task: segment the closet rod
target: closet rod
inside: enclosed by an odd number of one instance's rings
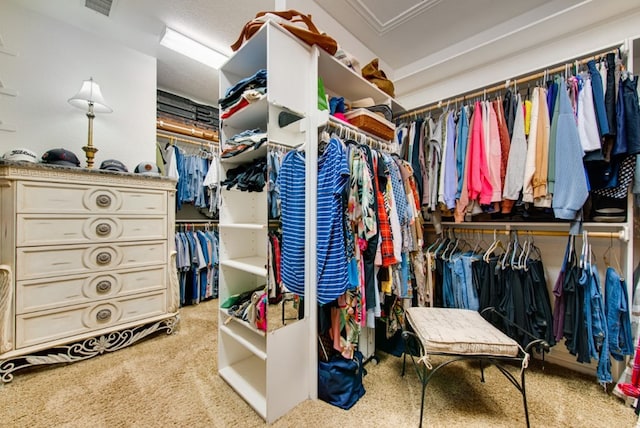
[[[517,87],[517,85],[537,80],[545,76],[564,71],[568,69],[567,67],[572,67],[585,64],[591,60],[595,60],[604,56],[610,53],[619,53],[621,49],[615,48],[602,51],[583,58],[565,62],[564,64],[550,68],[546,68],[540,71],[529,74],[523,75],[517,78],[509,79],[502,83],[487,87],[473,92],[467,93],[446,99],[446,104],[442,100],[399,115],[394,119],[416,116],[429,111],[440,109],[449,104],[453,104],[467,100],[487,95],[487,94],[504,90],[512,86]]]
[[[342,121],[331,116],[329,116],[329,121],[325,124],[325,128],[329,128],[340,133],[340,131],[346,131],[348,137],[349,132],[355,134],[355,139],[360,136],[365,137],[369,145],[380,149],[389,152],[391,151],[391,145],[383,139],[360,129],[349,123]]]
[[[181,226],[193,224],[204,225],[208,224],[212,225],[216,225],[218,224],[218,220],[175,220],[175,225],[176,227]]]
[[[218,132],[216,131],[192,127],[168,120],[159,118],[157,121],[157,128],[182,134],[213,141],[219,142]]]
[[[570,235],[568,231],[546,231],[538,230],[508,229],[499,230],[497,229],[482,229],[460,228],[443,228],[443,233],[446,233],[447,230],[451,230],[455,233],[478,233],[489,234],[498,233],[509,236],[511,232],[517,232],[523,235],[557,237],[567,237]],[[606,232],[588,231],[587,233],[589,237],[598,238],[615,238],[624,241],[628,241],[628,235],[623,229],[618,232]]]
[[[208,149],[217,147],[217,143],[213,142],[204,142],[192,140],[187,138],[179,137],[174,135],[166,134],[161,132],[157,132],[155,136],[168,139],[170,144],[174,144],[174,142],[180,142],[203,147]]]

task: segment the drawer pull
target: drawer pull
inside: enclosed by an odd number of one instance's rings
[[[96,202],[99,207],[105,208],[110,206],[112,201],[111,202],[111,198],[109,195],[101,194],[103,195],[99,195],[96,199]]]
[[[109,309],[102,309],[97,312],[96,317],[97,321],[101,322],[108,321],[111,317],[111,310]]]
[[[96,262],[101,265],[105,265],[111,262],[111,254],[107,252],[100,252],[96,257]]]
[[[106,280],[101,280],[96,286],[96,288],[97,292],[102,294],[107,293],[111,290],[112,285],[110,281]]]
[[[111,226],[107,223],[101,223],[96,226],[96,231],[97,235],[101,236],[105,236],[110,234],[111,230]]]

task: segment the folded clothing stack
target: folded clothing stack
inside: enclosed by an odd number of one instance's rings
[[[256,150],[267,141],[267,133],[257,129],[246,130],[231,137],[225,141],[226,148],[222,151],[221,156],[223,158],[229,158],[237,155],[250,149]]]
[[[241,165],[228,171],[226,179],[220,183],[221,185],[226,186],[227,190],[232,189],[235,185],[240,191],[261,192],[264,188],[266,182],[267,162],[266,156],[255,160],[254,162]]]
[[[264,97],[267,89],[267,70],[261,69],[252,75],[239,81],[231,87],[227,89],[223,98],[219,99],[220,108],[222,109],[221,118],[224,119],[228,118],[236,112],[251,103],[258,101]]]

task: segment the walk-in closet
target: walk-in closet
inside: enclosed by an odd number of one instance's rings
[[[4,425],[15,427],[76,426],[294,426],[362,424],[374,426],[635,426],[640,424],[640,252],[637,215],[640,208],[640,3],[630,0],[319,1],[315,0],[240,1],[168,0],[53,2],[38,0],[10,0],[0,3],[0,406]]]

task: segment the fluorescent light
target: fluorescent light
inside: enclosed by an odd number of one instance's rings
[[[227,56],[185,36],[166,26],[165,32],[160,41],[161,45],[166,47],[200,62],[212,68],[219,69],[228,58]]]

